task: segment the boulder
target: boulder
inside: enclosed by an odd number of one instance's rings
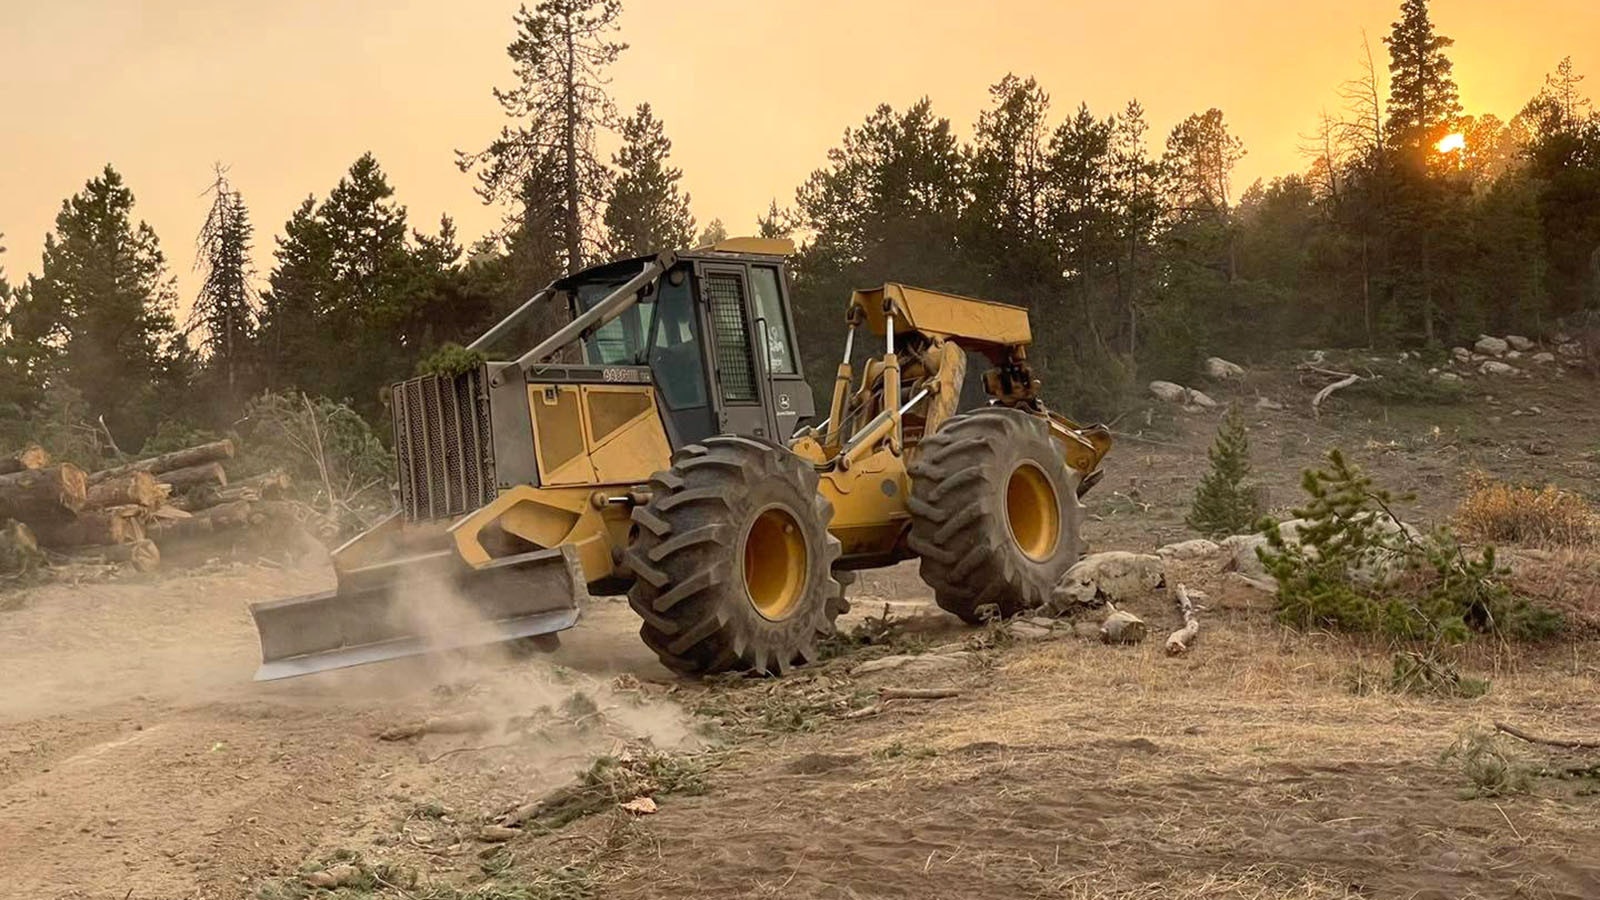
[[[1555,363],[1556,359],[1555,354],[1548,352],[1539,352],[1532,355],[1530,359],[1534,364],[1541,365],[1549,365]]]
[[[1143,640],[1147,632],[1147,625],[1142,619],[1127,611],[1113,609],[1099,627],[1099,637],[1102,642],[1128,644],[1137,643]]]
[[[1456,347],[1451,350],[1451,357],[1456,363],[1465,365],[1471,362],[1473,353],[1464,347]]]
[[[1222,570],[1276,585],[1256,551],[1269,545],[1265,534],[1233,535],[1219,543],[1228,558]],[[1351,573],[1355,582],[1369,586],[1388,584],[1405,571],[1405,554],[1393,553],[1370,561]],[[1295,519],[1279,523],[1279,531],[1286,544],[1293,545],[1298,543],[1298,534],[1305,524],[1304,520]],[[1402,526],[1385,514],[1363,513],[1362,516],[1376,516],[1377,530],[1384,535],[1392,536],[1397,534]],[[1420,543],[1424,538],[1421,532],[1407,523],[1404,527],[1407,538]]]
[[[1262,411],[1281,411],[1285,409],[1284,404],[1266,397],[1260,397],[1255,404],[1255,409]]]
[[[1523,354],[1522,352],[1515,349],[1507,351],[1504,358],[1508,360],[1517,360],[1522,358]]]
[[[1209,409],[1216,408],[1218,405],[1215,400],[1199,390],[1189,389],[1187,401],[1188,405]]]
[[[1474,345],[1474,350],[1478,353],[1486,356],[1497,357],[1503,356],[1509,348],[1508,343],[1504,340],[1483,334]]]
[[[1452,372],[1444,372],[1437,376],[1438,380],[1443,383],[1461,383],[1463,380],[1459,374]]]
[[[1526,337],[1518,335],[1507,335],[1504,339],[1511,349],[1521,352],[1527,352],[1535,349],[1535,342]]]
[[[1187,402],[1189,392],[1187,388],[1172,382],[1158,380],[1150,382],[1149,387],[1150,393],[1161,401],[1171,403],[1182,403]]]
[[[1581,344],[1575,341],[1561,343],[1557,346],[1556,352],[1559,356],[1574,359],[1583,357],[1583,348]]]
[[[1216,542],[1202,538],[1198,538],[1166,545],[1157,550],[1157,555],[1163,559],[1188,560],[1209,557],[1220,553],[1220,547]]]
[[[1509,364],[1495,360],[1488,360],[1479,365],[1478,372],[1483,375],[1498,376],[1515,375],[1520,371]]]
[[[1054,590],[1049,604],[1052,612],[1061,613],[1078,606],[1095,604],[1140,595],[1160,587],[1164,582],[1164,562],[1160,556],[1122,551],[1107,551],[1088,555],[1080,560],[1065,573]]]
[[[1259,578],[1267,577],[1267,572],[1256,552],[1257,548],[1265,548],[1268,544],[1265,533],[1249,533],[1230,536],[1219,542],[1219,549],[1227,558],[1223,566],[1223,571],[1240,572],[1248,576]],[[1299,531],[1305,520],[1291,519],[1279,523],[1279,532],[1288,544],[1297,543]]]
[[[1212,357],[1205,360],[1204,371],[1208,378],[1218,381],[1232,380],[1242,378],[1246,373],[1243,367],[1219,357]]]

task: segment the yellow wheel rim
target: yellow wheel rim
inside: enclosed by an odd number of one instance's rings
[[[1053,554],[1060,540],[1061,526],[1060,506],[1055,489],[1042,469],[1032,462],[1024,462],[1013,471],[1007,482],[1005,497],[1005,513],[1011,536],[1023,554],[1034,561],[1047,561]]]
[[[771,507],[760,513],[747,532],[743,549],[744,579],[748,598],[758,613],[770,620],[783,620],[793,613],[804,593],[807,572],[808,550],[798,522],[789,511],[781,507]]]

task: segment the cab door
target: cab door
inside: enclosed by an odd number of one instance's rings
[[[785,437],[779,430],[774,412],[770,384],[765,367],[766,360],[758,359],[754,350],[758,346],[755,317],[751,313],[751,292],[745,266],[741,264],[700,263],[697,272],[712,371],[719,432],[758,437],[780,443]]]

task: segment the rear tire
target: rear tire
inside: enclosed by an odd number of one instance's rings
[[[1066,465],[1044,419],[1015,409],[987,408],[950,418],[935,434],[922,440],[910,469],[912,529],[907,544],[921,557],[920,576],[934,591],[938,606],[972,624],[983,620],[984,607],[993,606],[1005,618],[1045,604],[1061,576],[1078,558],[1081,549],[1079,536],[1082,508],[1075,494],[1080,475]]]
[[[835,618],[849,608],[832,566],[840,554],[840,542],[827,531],[833,507],[818,491],[818,477],[810,465],[784,448],[744,437],[718,436],[676,452],[670,469],[652,476],[650,503],[634,509],[635,536],[626,553],[626,565],[636,579],[629,593],[630,606],[642,617],[641,637],[668,668],[694,675],[748,669],[773,675],[816,658],[819,638],[833,634]]]

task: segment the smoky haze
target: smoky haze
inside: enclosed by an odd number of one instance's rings
[[[480,148],[504,122],[489,88],[509,84],[513,3],[392,4],[366,0],[217,5],[183,0],[58,3],[0,1],[0,100],[9,128],[0,148],[0,231],[9,250],[0,260],[13,281],[38,269],[40,248],[60,203],[111,161],[139,199],[135,212],[160,234],[185,310],[195,294],[193,239],[206,213],[212,163],[226,163],[258,226],[257,269],[268,272],[274,236],[297,204],[312,192],[323,197],[361,152],[375,152],[418,228],[431,229],[444,212],[454,217],[468,242],[498,222],[454,165],[454,150]],[[1241,187],[1258,178],[1304,169],[1299,147],[1324,108],[1337,110],[1339,83],[1356,75],[1364,29],[1382,66],[1382,38],[1397,15],[1394,0],[1343,2],[1026,2],[970,3],[710,0],[694,4],[629,0],[620,22],[627,49],[613,69],[612,91],[622,111],[648,99],[665,124],[699,224],[721,218],[733,233],[748,232],[772,198],[784,206],[842,133],[882,101],[901,108],[925,94],[964,136],[988,100],[986,88],[1008,72],[1034,76],[1052,96],[1057,119],[1084,102],[1103,117],[1133,97],[1144,103],[1156,142],[1185,114],[1222,107],[1249,151],[1235,175]],[[1565,54],[1584,72],[1600,68],[1600,7],[1583,0],[1550,0],[1534,5],[1456,0],[1434,10],[1439,29],[1457,40],[1451,52],[1466,111],[1511,117]]]

